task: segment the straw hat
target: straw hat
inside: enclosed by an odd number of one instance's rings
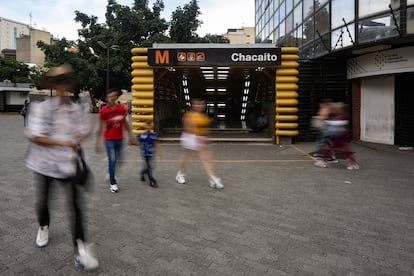
[[[63,65],[55,67],[50,68],[45,77],[40,83],[42,87],[49,88],[55,88],[56,86],[60,86],[64,85],[69,87],[74,86],[80,82],[79,78],[74,75],[73,72],[72,66],[68,64],[63,64]]]

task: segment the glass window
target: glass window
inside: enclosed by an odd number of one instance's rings
[[[274,26],[278,26],[279,24],[279,14],[278,9],[273,16],[273,22]]]
[[[291,12],[293,8],[293,0],[285,0],[286,6],[286,12],[287,14]]]
[[[304,22],[303,29],[303,39],[304,43],[305,43],[314,39],[314,21],[310,18]]]
[[[261,34],[261,41],[264,42],[265,42],[266,37],[263,31]]]
[[[273,33],[273,39],[274,43],[278,43],[277,42],[279,38],[279,28],[276,28]]]
[[[292,31],[294,26],[293,23],[293,13],[291,13],[287,16],[286,21],[286,33],[288,33]]]
[[[358,26],[359,34],[358,38],[360,43],[363,42],[374,41],[390,37],[397,36],[398,34],[391,15],[386,15],[384,16],[360,20]],[[396,12],[395,15],[397,18],[397,22],[399,22],[399,12]]]
[[[297,27],[294,31],[295,42],[297,47],[300,47],[302,44],[302,25],[301,25]]]
[[[407,33],[410,34],[414,33],[414,7],[412,7],[407,9]]]
[[[285,31],[285,21],[284,21],[280,23],[279,30],[279,34],[282,39],[283,37],[284,36],[286,32]]]
[[[320,1],[315,1],[315,10],[320,9],[318,8],[324,5],[324,4],[328,2],[328,0],[318,0]]]
[[[331,49],[334,50],[341,49],[341,48],[353,45],[353,42],[355,42],[355,24],[350,24],[349,26],[348,24],[348,29],[344,26],[338,29],[332,31],[331,36]]]
[[[267,24],[269,27],[269,32],[270,34],[273,30],[274,29],[273,20],[271,20],[273,19],[269,20]]]
[[[316,40],[315,41],[315,48],[314,50],[316,58],[317,56],[321,56],[327,54],[330,50],[329,45],[329,39],[330,35],[328,34],[324,34],[320,40],[320,38]]]
[[[300,0],[294,0],[294,6],[295,6],[300,2],[302,1]],[[414,0],[413,0],[413,1],[414,1]]]
[[[296,46],[294,36],[293,38],[293,33],[290,33],[286,35],[285,38],[283,42],[283,46],[288,47],[294,47]]]
[[[313,59],[314,57],[314,50],[313,43],[309,43],[303,47],[302,48],[299,54],[300,56],[300,58],[307,59]]]
[[[303,19],[302,18],[302,3],[300,3],[294,10],[294,26],[296,26],[302,23]]]
[[[414,0],[407,0],[407,5],[411,5],[414,4]]]
[[[324,5],[326,6],[324,7],[318,11],[315,15],[315,31],[318,31],[321,35],[324,34],[329,31],[330,22],[329,21],[330,19],[328,5]]]
[[[268,25],[265,25],[265,26],[263,30],[263,35],[265,39],[268,35],[269,34]]]
[[[399,7],[399,1],[391,0],[360,0],[359,3],[359,17],[363,17],[369,15],[384,11],[389,11],[389,4],[391,4],[393,9],[395,9]]]
[[[278,0],[273,0],[274,4],[274,9],[278,8],[279,4],[280,4],[280,1]]]
[[[303,12],[304,18],[305,18],[313,14],[313,0],[303,0]]]
[[[279,15],[281,20],[283,20],[285,18],[286,14],[285,6],[285,2],[284,1],[282,2],[281,3],[279,10]]]
[[[332,16],[331,19],[331,28],[334,29],[338,27],[339,26],[344,25],[342,18],[344,18],[347,23],[354,21],[355,16],[354,1],[344,0],[332,0],[331,9]]]

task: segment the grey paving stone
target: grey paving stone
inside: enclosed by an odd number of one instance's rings
[[[118,173],[120,192],[116,194],[110,193],[108,185],[104,180],[106,161],[105,154],[94,153],[94,138],[85,143],[87,158],[94,174],[94,188],[86,194],[88,237],[94,244],[101,267],[88,275],[312,275],[414,275],[414,153],[397,151],[397,147],[363,143],[353,144],[361,170],[347,172],[345,160],[324,169],[314,167],[312,157],[305,153],[314,151],[314,143],[300,143],[292,145],[283,145],[236,143],[218,143],[212,145],[215,169],[226,187],[221,191],[209,189],[207,177],[196,157],[188,166],[185,185],[175,184],[175,176],[181,152],[179,143],[162,144],[163,158],[155,159],[155,175],[161,187],[154,189],[139,180],[139,173],[142,163],[137,147],[127,147],[124,163]],[[57,184],[51,206],[50,244],[41,250],[34,245],[37,228],[35,213],[35,185],[32,172],[24,167],[24,158],[28,143],[23,134],[21,119],[18,115],[0,115],[1,142],[0,183],[0,275],[78,275],[83,273],[73,266],[73,251],[64,189]]]

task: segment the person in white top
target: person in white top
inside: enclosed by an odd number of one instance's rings
[[[74,178],[76,171],[77,149],[82,141],[89,135],[91,128],[87,107],[73,102],[71,98],[72,94],[71,89],[80,81],[73,74],[71,65],[63,65],[50,69],[41,85],[55,91],[55,96],[43,102],[31,103],[29,123],[25,130],[25,134],[30,142],[29,148],[26,160],[26,166],[34,172],[36,181],[37,197],[36,209],[39,226],[36,241],[37,247],[45,247],[48,243],[50,221],[49,208],[49,199],[56,182],[62,183],[70,203],[73,239],[75,250],[75,265],[90,270],[97,268],[99,263],[92,253],[89,245],[85,244],[85,233],[83,220],[82,191],[81,186],[75,183]]]

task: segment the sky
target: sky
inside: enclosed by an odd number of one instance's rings
[[[77,10],[90,16],[98,16],[98,23],[104,23],[107,0],[0,0],[0,16],[12,20],[30,25],[34,28],[47,31],[57,38],[65,38],[71,40],[77,40],[77,30],[81,26],[73,20],[75,16],[74,11]],[[203,23],[197,32],[201,37],[208,33],[221,35],[226,33],[228,28],[254,27],[254,16],[255,18],[254,6],[255,0],[199,0],[198,3],[202,14],[198,17]],[[165,8],[161,17],[169,21],[172,13],[178,6],[182,7],[191,0],[164,0]],[[117,4],[132,6],[133,0],[117,0]],[[152,4],[155,0],[149,0],[149,7],[152,8]]]

